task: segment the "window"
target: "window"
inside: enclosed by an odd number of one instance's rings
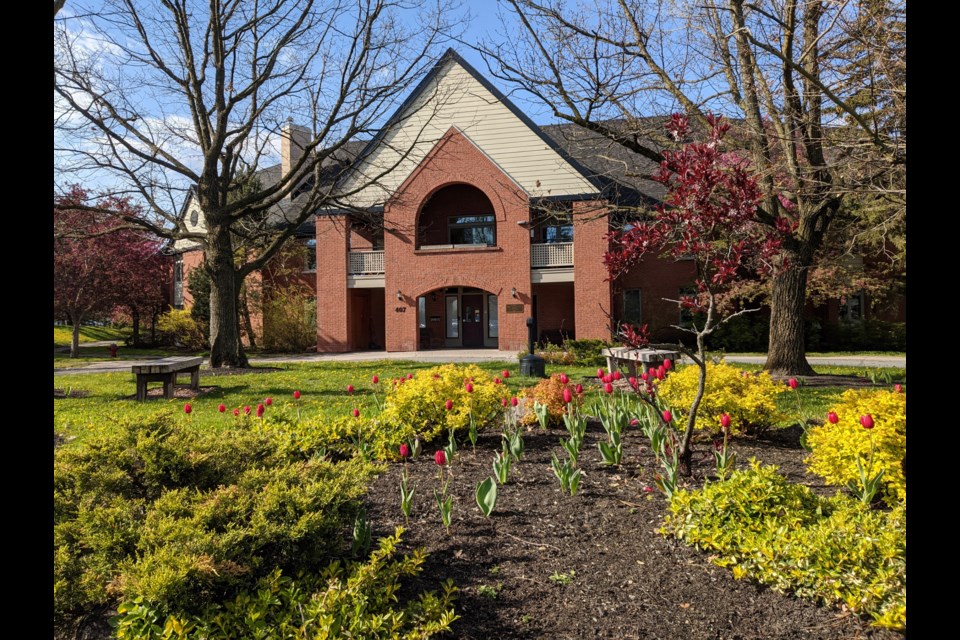
[[[625,323],[638,326],[642,324],[641,303],[641,289],[626,289],[623,293],[623,315],[621,319]]]
[[[426,328],[426,299],[423,295],[418,298],[418,322],[419,328],[423,329]]]
[[[488,305],[488,311],[487,315],[488,325],[488,337],[493,338],[498,338],[498,308],[497,306],[498,300],[497,296],[492,295],[488,295],[487,299]]]
[[[174,260],[173,277],[174,284],[173,293],[173,306],[177,309],[183,309],[183,258],[182,254],[177,254]]]
[[[571,223],[565,224],[551,225],[544,228],[544,239],[545,243],[560,243],[573,242],[573,226]]]
[[[199,213],[198,209],[194,208],[191,212],[190,217],[190,222],[191,226],[196,227],[199,221]]]
[[[459,338],[459,324],[458,297],[454,295],[445,296],[446,310],[446,338]]]
[[[679,326],[686,328],[691,328],[693,325],[694,313],[691,309],[681,306],[680,305],[679,314]],[[684,296],[691,297],[697,296],[698,292],[697,287],[680,287],[678,299],[682,299]]]
[[[863,320],[864,300],[864,294],[861,292],[842,298],[839,313],[840,320],[853,321],[858,321]]]
[[[308,239],[305,243],[306,251],[304,272],[315,272],[317,267],[316,252],[316,239]]]
[[[495,246],[495,219],[493,215],[466,215],[448,218],[449,239],[451,244],[481,245]]]

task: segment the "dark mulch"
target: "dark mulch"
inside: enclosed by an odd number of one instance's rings
[[[207,368],[201,368],[201,376],[225,376],[266,373],[284,370],[279,367],[265,367],[231,368],[219,368],[215,369]]]
[[[453,465],[454,520],[449,533],[444,531],[432,491],[439,486],[432,448],[407,466],[411,485],[416,488],[413,513],[404,536],[405,549],[423,547],[429,552],[424,571],[410,587],[436,590],[443,579],[452,578],[460,589],[453,637],[463,639],[551,638],[764,639],[903,638],[901,633],[875,629],[849,613],[772,591],[747,580],[734,580],[730,571],[710,564],[707,554],[656,533],[667,505],[661,494],[643,491],[652,484],[654,461],[641,434],[632,428],[624,437],[624,463],[618,470],[603,466],[595,444],[604,434],[600,426],[591,424],[581,456],[585,475],[576,497],[562,496],[550,466],[550,450],[562,454],[558,439],[567,433],[561,428],[528,433],[524,458],[512,469],[509,483],[501,489],[496,511],[489,520],[483,518],[474,500],[474,486],[491,473],[491,462],[500,445],[498,433],[481,434],[475,453],[461,447],[461,459]],[[791,431],[765,434],[761,440],[739,439],[733,442],[742,467],[752,457],[777,466],[793,481],[807,483],[826,493],[834,492],[804,471],[798,426]],[[398,498],[402,464],[394,464],[374,482],[367,498],[368,517],[377,536],[391,533],[395,526],[404,524]],[[713,465],[708,442],[697,447],[694,483],[699,484]],[[565,585],[550,575],[571,577]]]
[[[173,391],[173,397],[177,399],[192,399],[209,394],[219,389],[219,386],[200,386],[195,390],[186,385],[175,385]],[[154,399],[160,399],[164,397],[162,386],[155,386],[147,389],[147,400]],[[131,400],[136,400],[136,393],[124,397],[124,399]]]

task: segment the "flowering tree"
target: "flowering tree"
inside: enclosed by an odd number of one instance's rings
[[[647,256],[694,260],[698,294],[681,297],[678,304],[702,315],[703,319],[687,327],[675,327],[695,336],[695,350],[678,346],[700,369],[697,395],[690,406],[678,453],[683,474],[690,474],[690,441],[706,382],[705,340],[717,327],[745,311],[735,311],[730,298],[744,282],[773,274],[773,264],[780,251],[780,240],[775,230],[757,221],[757,209],[763,194],[746,161],[740,156],[722,151],[721,142],[730,126],[710,114],[707,118],[710,128],[706,142],[686,144],[679,151],[667,152],[655,179],[667,187],[668,195],[651,218],[639,220],[629,230],[611,233],[611,249],[603,257],[611,280],[621,277]],[[687,139],[689,128],[688,118],[674,114],[665,127],[677,141]],[[639,330],[625,325],[620,332],[625,341],[636,347],[648,343],[645,326]],[[790,223],[785,220],[777,225],[780,230],[789,231]]]
[[[143,311],[153,311],[164,302],[162,286],[166,273],[166,258],[160,254],[159,240],[143,231],[128,229],[117,230],[116,216],[85,208],[71,209],[69,204],[90,202],[90,194],[75,185],[67,194],[57,199],[54,209],[54,309],[68,318],[73,326],[71,358],[78,355],[80,325],[96,313],[108,313],[118,306],[128,307],[136,320]],[[121,216],[132,218],[139,214],[126,199],[107,198],[98,203],[98,208],[117,212]]]

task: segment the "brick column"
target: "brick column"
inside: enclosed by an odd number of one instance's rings
[[[349,241],[348,220],[347,216],[316,216],[317,286],[317,352],[344,352],[349,351],[350,306],[347,286]]]
[[[605,237],[609,230],[609,214],[599,215],[600,202],[575,202],[574,208],[574,296],[576,334],[578,339],[610,339],[611,335],[609,317],[611,310],[610,283],[606,281],[607,271],[603,261],[603,256],[609,246]]]

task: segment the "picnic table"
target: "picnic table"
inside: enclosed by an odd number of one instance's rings
[[[190,388],[195,390],[199,389],[199,368],[204,358],[199,357],[174,356],[151,361],[138,363],[132,366],[132,372],[137,375],[136,384],[136,400],[141,401],[146,400],[148,382],[163,382],[164,397],[168,399],[173,398],[173,390],[179,373],[191,373]]]

